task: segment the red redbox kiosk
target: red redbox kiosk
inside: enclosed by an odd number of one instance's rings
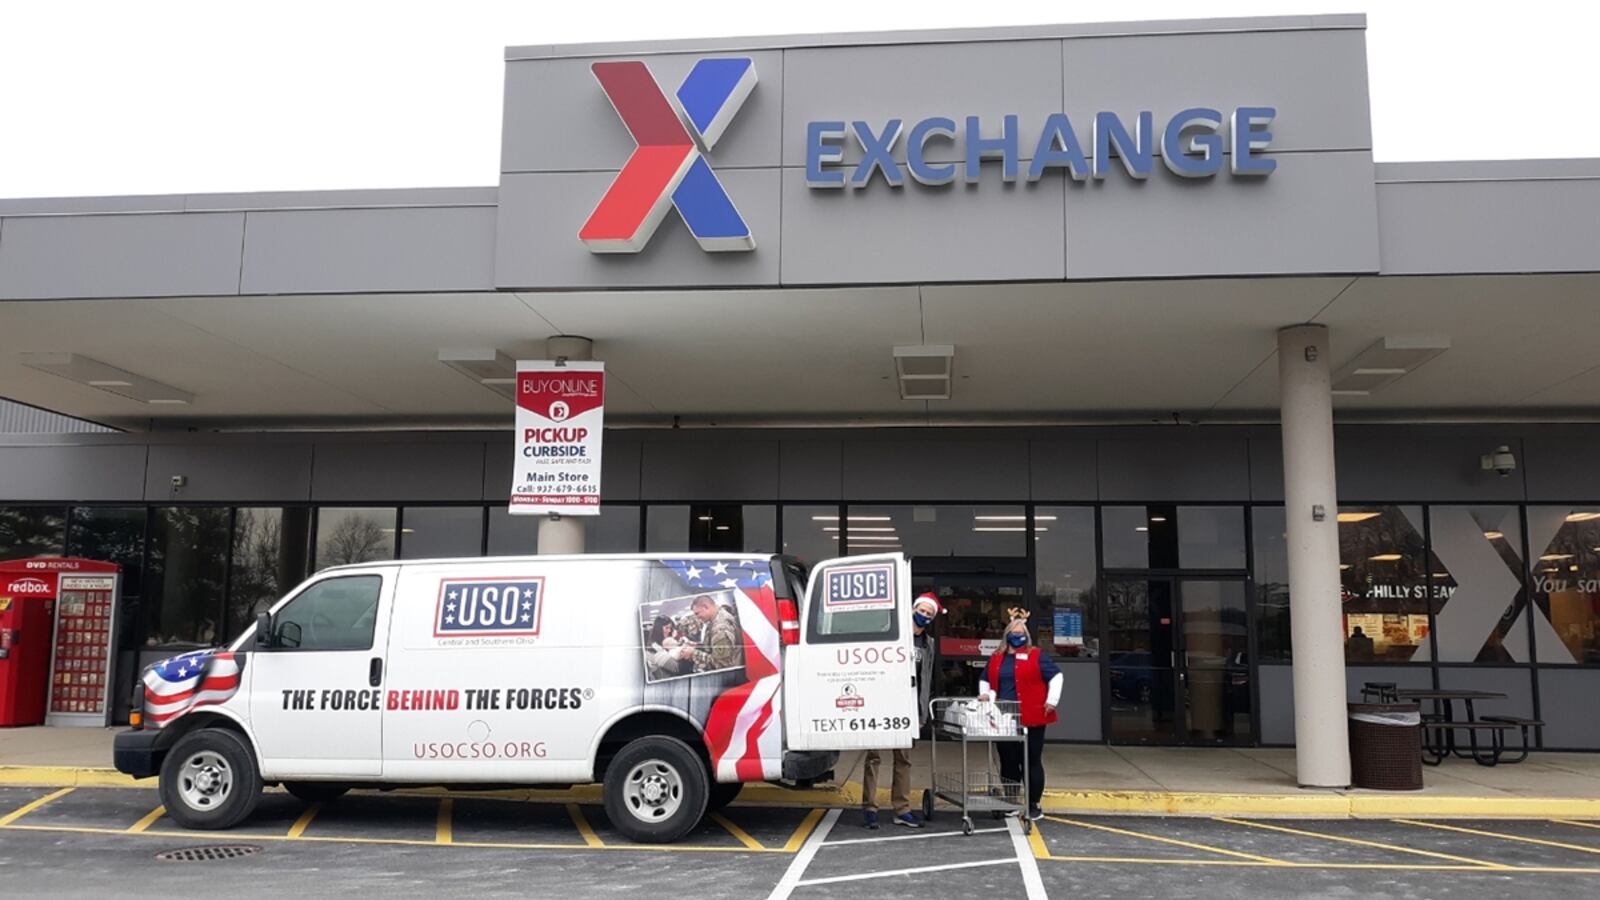
[[[115,613],[120,584],[119,565],[85,559],[37,558],[0,562],[0,726],[49,724],[106,726],[110,721],[116,623]]]

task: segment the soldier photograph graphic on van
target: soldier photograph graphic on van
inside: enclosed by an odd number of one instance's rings
[[[744,665],[743,638],[733,593],[729,590],[715,593],[703,593],[643,603],[640,607],[640,617],[644,640],[645,681],[652,683],[678,678],[736,670]]]

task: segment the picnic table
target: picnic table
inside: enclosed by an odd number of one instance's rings
[[[1399,700],[1432,701],[1435,713],[1423,717],[1423,762],[1436,767],[1451,755],[1472,759],[1483,766],[1494,766],[1501,762],[1514,763],[1526,759],[1530,747],[1528,730],[1544,723],[1535,720],[1511,716],[1476,716],[1475,701],[1505,699],[1509,696],[1500,692],[1467,690],[1400,689],[1393,692]],[[1519,730],[1522,743],[1516,758],[1506,758],[1506,733]],[[1463,749],[1456,744],[1457,731],[1466,731],[1469,748]],[[1458,720],[1455,716],[1455,701],[1462,701],[1466,719]],[[1489,742],[1487,749],[1480,747],[1478,737],[1480,732],[1488,734]]]

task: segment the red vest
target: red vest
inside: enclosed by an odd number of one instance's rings
[[[1056,722],[1058,717],[1055,711],[1046,712],[1044,708],[1048,697],[1048,687],[1042,677],[1037,648],[1014,653],[1013,675],[1016,686],[1022,723],[1025,727],[1037,727]],[[1006,654],[1003,650],[992,655],[987,668],[986,679],[992,690],[998,694],[1001,662]]]

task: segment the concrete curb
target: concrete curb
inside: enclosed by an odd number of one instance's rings
[[[1258,794],[1046,789],[1042,805],[1050,813],[1296,817],[1303,818],[1376,818],[1399,817],[1469,818],[1561,818],[1600,819],[1600,797],[1531,797],[1401,794],[1310,790],[1294,794]],[[0,786],[152,788],[154,779],[137,780],[111,769],[91,767],[0,766]],[[792,790],[769,784],[749,784],[740,794],[739,803],[752,805],[856,808],[862,804],[860,785],[850,783],[838,786]],[[563,790],[518,789],[497,791],[449,792],[437,787],[396,792],[427,796],[473,796],[525,801],[597,803],[602,799],[599,785],[585,785]],[[887,790],[879,790],[878,805],[887,809],[892,804]]]

